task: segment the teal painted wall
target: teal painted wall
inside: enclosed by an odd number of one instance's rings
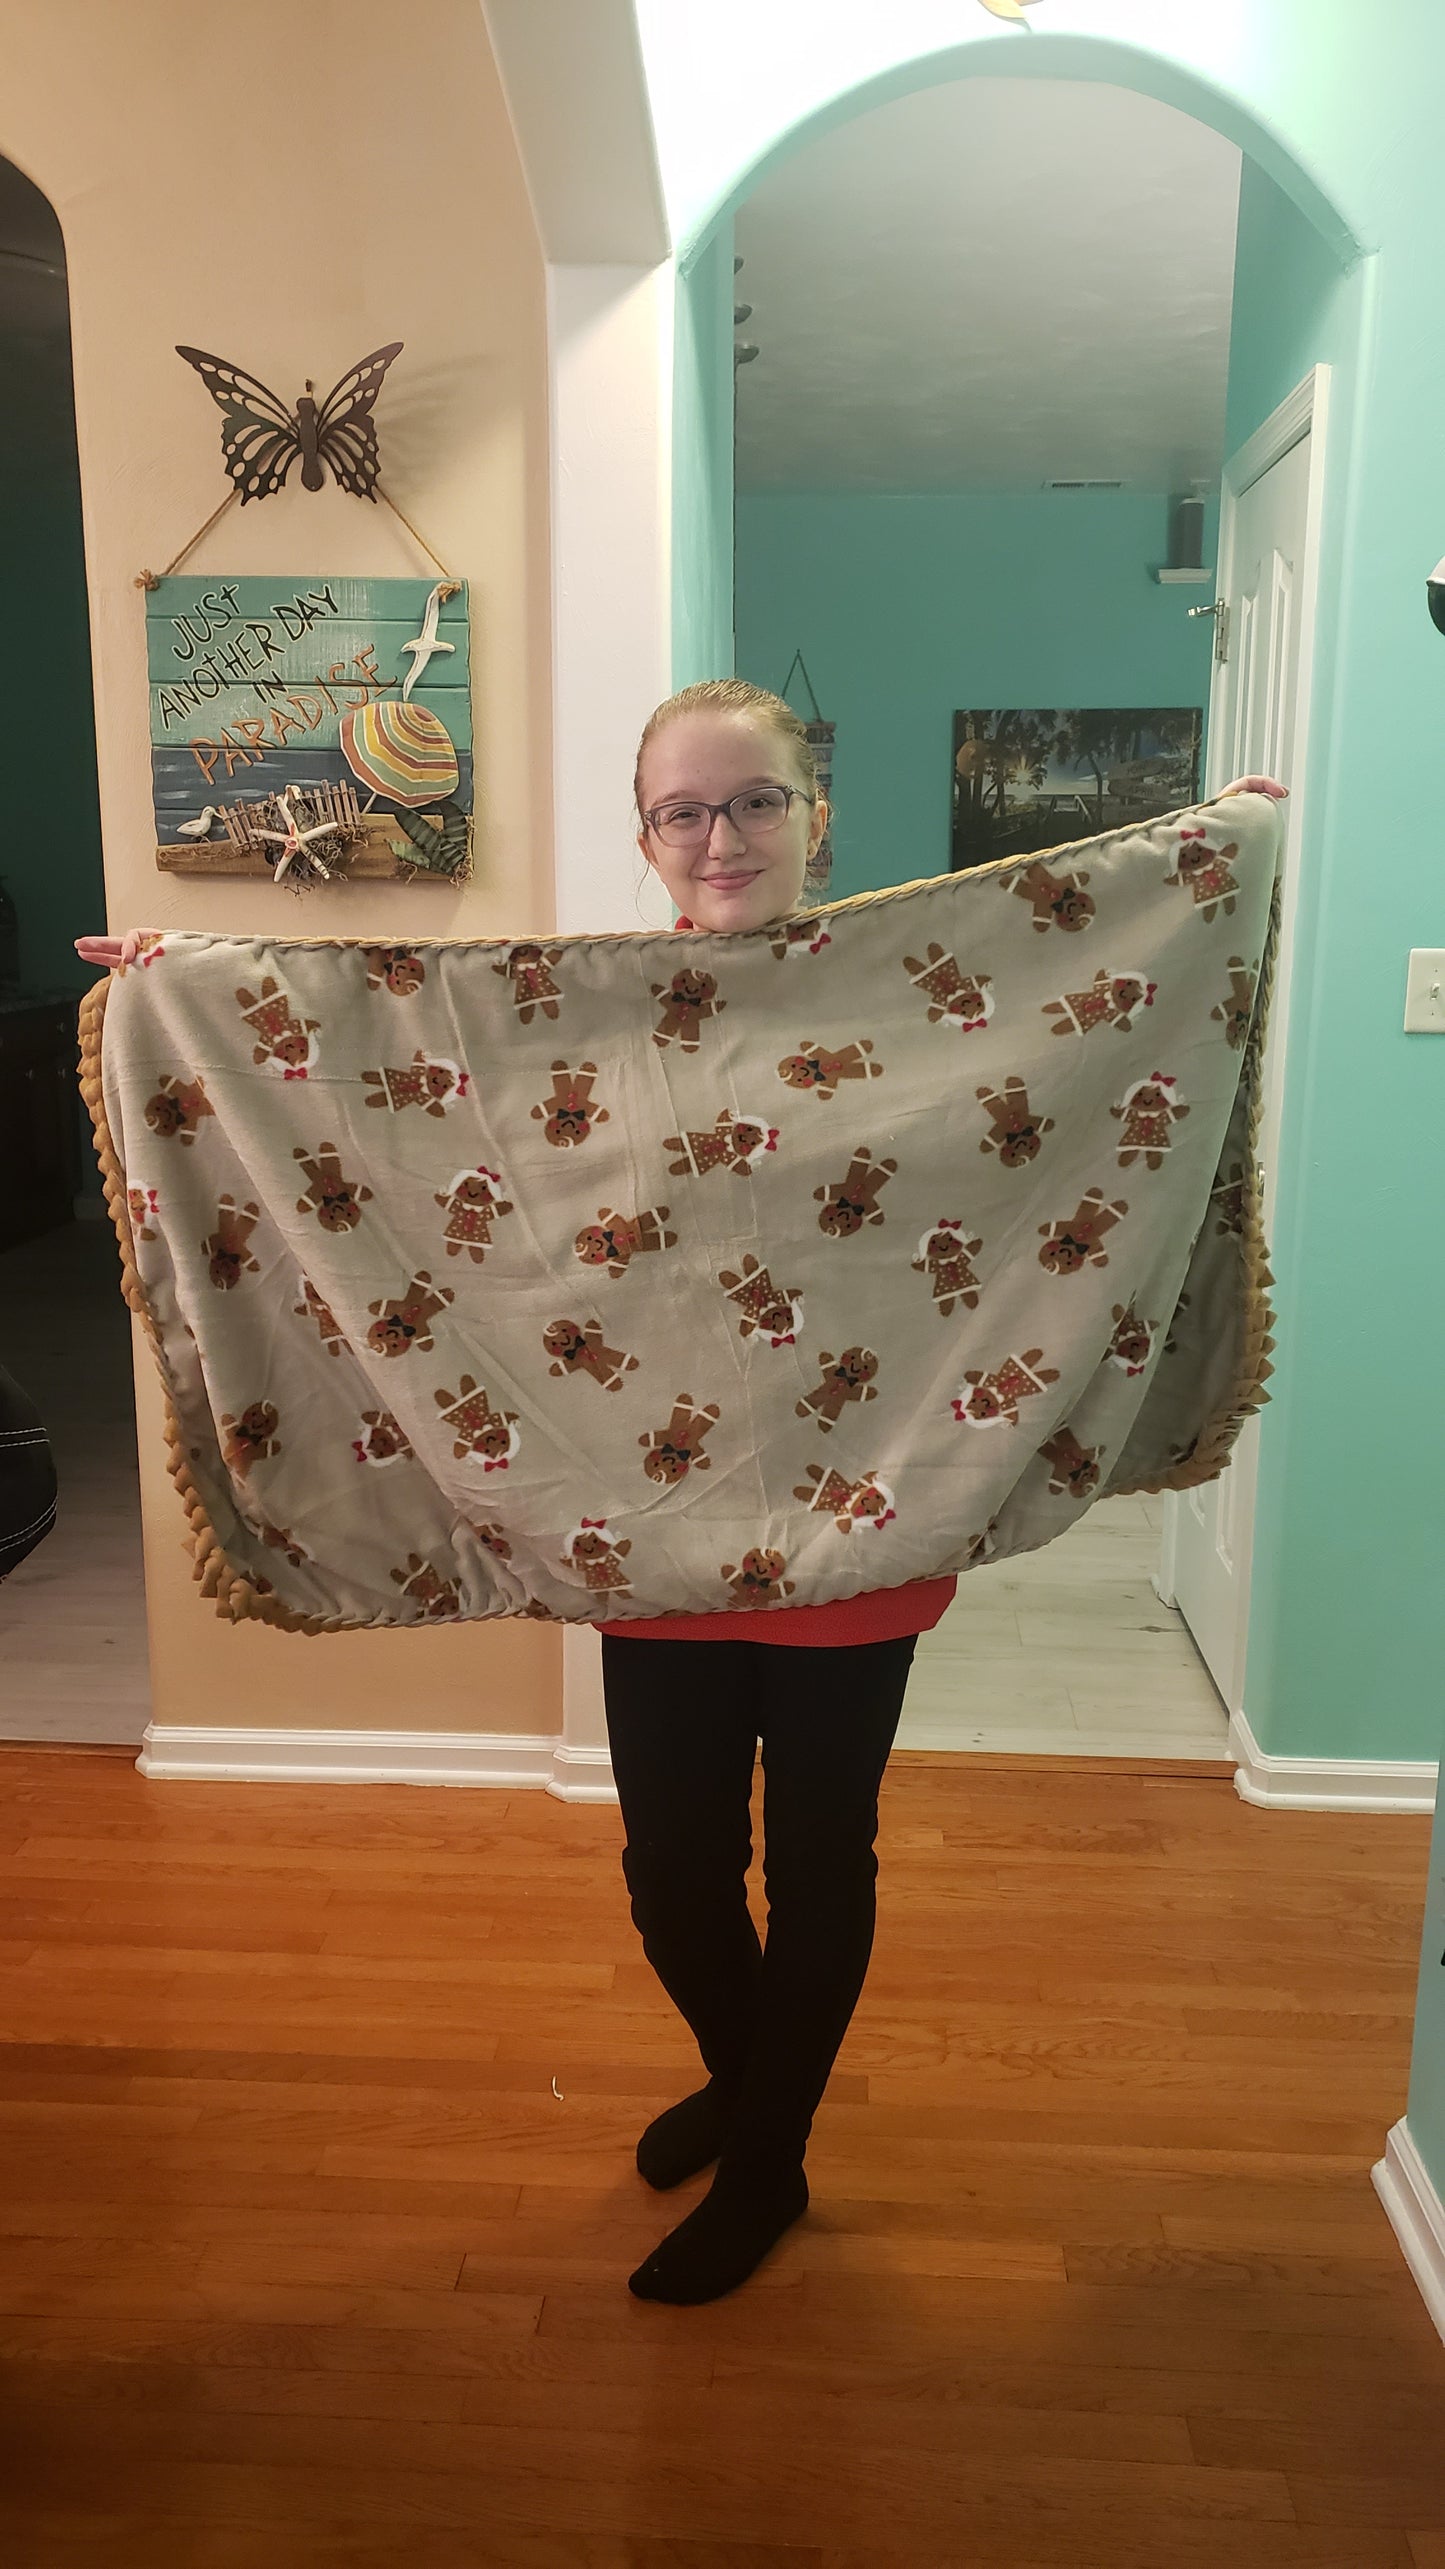
[[[1212,590],[1159,586],[1147,568],[1167,556],[1167,495],[954,493],[740,495],[737,506],[737,668],[742,676],[778,688],[800,646],[825,716],[837,723],[833,889],[840,895],[948,868],[953,711],[970,706],[1206,705],[1212,629],[1185,614]],[[1210,512],[1205,559],[1212,562],[1216,514]],[[800,713],[810,709],[795,683],[793,698]]]
[[[1433,1759],[1440,1754],[1445,1707],[1419,1609],[1439,1580],[1445,1529],[1432,1456],[1409,1399],[1351,1405],[1342,1445],[1341,1387],[1357,1373],[1359,1310],[1378,1292],[1397,1332],[1413,1327],[1428,1333],[1445,1227],[1437,1194],[1399,1164],[1359,1233],[1359,1257],[1342,1260],[1335,1216],[1318,1180],[1349,1134],[1354,1154],[1380,1168],[1370,1133],[1384,1099],[1405,1131],[1445,1112],[1445,1060],[1401,1027],[1406,950],[1445,938],[1445,900],[1381,795],[1382,743],[1402,735],[1391,689],[1416,699],[1428,728],[1439,731],[1445,650],[1424,612],[1423,579],[1445,545],[1445,492],[1394,486],[1361,442],[1398,432],[1370,419],[1378,398],[1378,297],[1388,281],[1378,258],[1342,277],[1308,225],[1266,177],[1248,170],[1242,191],[1229,400],[1230,442],[1238,444],[1316,361],[1331,367],[1322,593],[1310,752],[1302,780],[1300,895],[1278,1186],[1271,1224],[1281,1348],[1262,1431],[1258,1543],[1245,1708],[1262,1746],[1273,1754]],[[1349,676],[1356,623],[1373,610],[1387,636],[1381,665]],[[1358,1545],[1350,1494],[1390,1530],[1389,1543]]]
[[[677,689],[699,680],[733,673],[733,225],[724,221],[679,277],[676,297],[673,432],[673,685]]]
[[[1270,177],[1246,156],[1241,167],[1224,452],[1231,456],[1314,364],[1348,356],[1352,334],[1342,300],[1344,280],[1340,262]]]

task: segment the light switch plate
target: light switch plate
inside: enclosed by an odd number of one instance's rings
[[[1414,949],[1409,952],[1404,1031],[1445,1033],[1445,949]]]

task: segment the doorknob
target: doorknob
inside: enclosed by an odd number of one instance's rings
[[[1227,660],[1228,646],[1229,609],[1227,601],[1221,596],[1207,606],[1199,605],[1188,608],[1185,613],[1191,618],[1209,617],[1215,620],[1216,629],[1214,658],[1220,664]]]

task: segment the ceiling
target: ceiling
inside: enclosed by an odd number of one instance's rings
[[[1219,483],[1241,154],[1211,130],[1167,106],[1114,86],[1030,78],[963,80],[915,94],[844,124],[769,170],[736,217],[737,294],[754,312],[738,336],[761,350],[738,374],[738,485],[741,490],[1034,490],[1051,477],[1107,477],[1150,492]]]

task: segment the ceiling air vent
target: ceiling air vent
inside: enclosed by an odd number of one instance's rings
[[[1085,478],[1069,479],[1049,479],[1042,485],[1045,489],[1055,491],[1092,491],[1121,490],[1125,485],[1121,479]]]

